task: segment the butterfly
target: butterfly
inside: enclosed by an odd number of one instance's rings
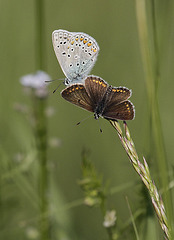
[[[52,41],[55,53],[61,68],[66,77],[63,84],[68,85],[76,83],[84,83],[84,80],[87,76],[93,67],[97,59],[97,58],[99,51],[99,47],[95,39],[88,35],[88,34],[80,32],[67,32],[69,31],[58,29],[60,30],[55,30],[52,34]]]
[[[132,91],[125,87],[113,87],[101,78],[96,76],[88,76],[85,80],[85,84],[74,84],[66,88],[61,92],[61,96],[66,100],[73,104],[74,104],[84,109],[94,113],[95,119],[102,117],[108,120],[133,120],[135,115],[135,110],[134,106],[131,101],[127,100],[131,97]]]

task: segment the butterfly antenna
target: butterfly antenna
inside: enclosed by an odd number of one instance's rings
[[[65,80],[63,78],[61,79],[57,79],[49,80],[45,80],[46,83],[55,82],[53,81]]]
[[[52,80],[46,80],[45,83],[48,83],[61,80],[61,81],[65,79],[54,79]],[[61,82],[56,88],[53,92],[54,94],[63,82]]]
[[[91,117],[94,117],[90,115],[90,116],[87,117],[82,120],[75,125],[79,125],[84,121]]]
[[[62,84],[64,83],[62,82],[56,87],[57,88],[53,90],[53,92],[54,94],[61,85]]]
[[[103,133],[100,122],[99,118],[98,117],[97,121],[99,125],[100,132]]]

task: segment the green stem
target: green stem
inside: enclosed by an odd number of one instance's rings
[[[141,178],[147,189],[150,195],[151,199],[153,205],[159,221],[161,227],[164,232],[166,239],[172,239],[169,230],[168,224],[168,220],[166,217],[165,209],[161,196],[160,196],[153,180],[151,177],[149,168],[147,163],[144,157],[143,158],[144,162],[144,166],[139,160],[139,158],[136,151],[134,143],[130,135],[129,129],[128,128],[126,122],[124,122],[125,133],[124,137],[123,132],[118,122],[109,120],[111,121],[109,121],[116,131],[127,154],[133,167],[138,174]]]
[[[36,48],[36,69],[45,69],[45,58],[46,60],[45,53],[45,33],[45,25],[44,8],[44,0],[37,0],[35,1],[36,13]]]
[[[39,170],[39,183],[40,205],[40,212],[41,216],[40,221],[40,240],[46,240],[50,239],[50,226],[49,215],[48,192],[48,181],[47,156],[47,128],[45,112],[45,108],[46,100],[42,99],[36,99],[37,106],[34,106],[37,114],[36,117],[36,138],[38,151],[39,165],[40,163]],[[45,24],[44,19],[45,21],[44,10],[44,0],[35,0],[36,16],[36,69],[41,69],[41,70],[45,69],[45,58],[46,60],[45,53]]]
[[[36,98],[35,101],[35,114],[36,126],[35,130],[36,136],[36,141],[38,153],[39,167],[39,188],[40,208],[40,215],[41,213],[40,220],[40,239],[42,240],[46,240],[50,239],[50,228],[49,213],[48,192],[48,180],[49,174],[48,176],[47,155],[47,123],[45,113],[46,102],[44,99],[40,99]]]
[[[154,0],[151,0],[152,18],[152,30],[153,34],[152,38],[154,47],[154,51],[150,42],[149,29],[148,29],[146,9],[146,0],[136,0],[137,19],[140,44],[142,55],[143,64],[145,73],[148,94],[150,110],[152,121],[152,131],[153,137],[155,141],[156,152],[157,158],[156,156],[160,176],[159,177],[162,182],[162,186],[164,191],[164,200],[166,207],[168,218],[171,226],[173,208],[172,205],[172,200],[170,191],[168,189],[169,184],[168,173],[168,169],[164,143],[161,123],[159,109],[158,98],[157,93],[158,87],[158,83],[160,80],[160,74],[159,55],[157,39],[157,32],[155,12],[155,4]]]

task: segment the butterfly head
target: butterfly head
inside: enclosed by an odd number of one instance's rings
[[[65,86],[68,86],[70,84],[70,80],[67,78],[65,78],[63,83],[64,83]]]

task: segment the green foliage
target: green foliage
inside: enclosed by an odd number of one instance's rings
[[[131,134],[127,132],[127,141],[131,142],[129,150],[134,150],[131,140],[132,136],[137,150],[132,152],[134,157],[144,155],[147,161],[142,172],[154,179],[156,185],[155,192],[156,196],[162,196],[172,234],[173,228],[173,122],[174,114],[172,110],[174,81],[173,80],[174,44],[173,28],[174,14],[174,1],[146,0],[129,1],[125,0],[112,1],[98,0],[85,2],[80,0],[68,1],[15,1],[1,0],[0,5],[0,30],[1,34],[0,55],[1,76],[0,115],[0,239],[10,240],[15,239],[24,240],[37,239],[48,240],[55,239],[59,240],[82,239],[86,240],[97,239],[163,239],[164,237],[154,211],[148,194],[143,191],[142,183],[138,175],[134,171],[115,133],[110,126],[107,121],[101,120],[103,134],[99,132],[97,121],[93,120],[88,120],[75,127],[76,123],[90,114],[64,101],[58,93],[62,88],[57,90],[55,94],[50,93],[57,87],[52,84],[47,88],[46,92],[38,92],[33,89],[23,89],[19,82],[21,76],[41,70],[48,72],[52,79],[59,79],[64,77],[55,57],[51,41],[51,34],[53,30],[62,28],[71,31],[80,31],[88,33],[96,39],[100,47],[100,53],[92,73],[101,77],[114,86],[125,86],[132,90],[131,101],[135,104],[136,114],[135,120],[128,123]],[[82,155],[82,166],[80,166],[82,149],[90,149],[90,162],[84,151]],[[146,186],[154,186],[153,180],[149,184],[144,178]],[[125,200],[126,194],[130,206],[130,210]],[[156,213],[161,202],[160,197],[156,209]],[[84,206],[84,202],[88,204],[89,208]]]

